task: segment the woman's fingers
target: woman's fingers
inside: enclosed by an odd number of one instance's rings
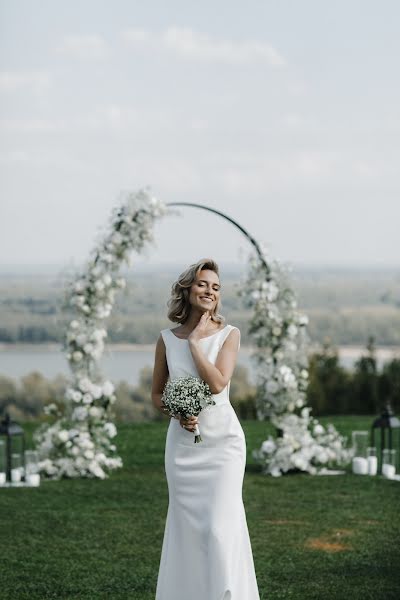
[[[195,426],[198,422],[198,418],[194,416],[189,416],[187,419],[183,417],[181,417],[180,422],[181,426],[187,428],[185,429],[194,430]]]

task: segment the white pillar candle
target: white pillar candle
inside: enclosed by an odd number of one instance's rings
[[[353,457],[352,461],[352,465],[353,473],[356,474],[368,474],[368,463],[367,458],[361,457]]]
[[[38,473],[32,473],[27,476],[27,481],[28,485],[33,486],[39,486],[40,482],[40,474]]]
[[[395,474],[395,466],[390,464],[385,464],[385,462],[382,466],[382,475],[388,478],[393,478],[393,477]]]
[[[11,469],[11,481],[14,482],[20,482],[21,480],[21,472],[20,468],[13,468],[15,469]]]
[[[4,485],[6,481],[6,473],[4,472],[0,472],[0,485]]]
[[[368,457],[368,474],[371,475],[376,475],[377,473],[377,466],[378,464],[377,457],[373,455],[372,455]]]

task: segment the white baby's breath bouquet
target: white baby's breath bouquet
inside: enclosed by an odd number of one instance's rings
[[[162,402],[171,416],[188,418],[190,416],[196,416],[200,413],[202,409],[210,405],[215,405],[209,385],[203,380],[194,376],[185,376],[169,380],[165,386],[162,397]],[[194,442],[197,443],[202,441],[197,423],[194,431],[195,437]]]

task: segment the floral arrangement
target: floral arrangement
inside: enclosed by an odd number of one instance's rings
[[[205,408],[211,405],[215,405],[215,400],[213,400],[211,391],[208,383],[195,376],[183,376],[168,381],[165,386],[162,397],[162,402],[168,410],[170,415],[174,417],[179,416],[186,418],[189,416],[196,416]],[[193,442],[197,443],[202,441],[198,424],[196,424],[194,431],[195,437]]]
[[[129,255],[131,251],[142,252],[146,244],[154,241],[152,232],[155,220],[167,213],[165,205],[153,197],[145,188],[134,193],[128,193],[119,206],[113,210],[109,226],[94,249],[84,271],[68,284],[63,307],[74,312],[74,317],[70,322],[65,334],[63,349],[72,372],[72,380],[66,390],[62,408],[52,404],[46,407],[46,413],[55,418],[53,423],[43,423],[33,434],[39,454],[39,469],[45,477],[56,479],[63,477],[93,477],[104,478],[108,476],[108,471],[122,466],[122,460],[116,453],[116,446],[111,442],[117,432],[112,421],[112,406],[116,399],[112,382],[102,377],[98,364],[104,350],[104,340],[108,334],[101,322],[111,314],[116,291],[125,287],[125,280],[117,275],[124,260],[130,265]]]
[[[351,461],[351,449],[346,448],[347,438],[339,434],[333,425],[329,424],[326,429],[314,418],[310,416],[311,408],[304,406],[308,381],[308,357],[307,353],[308,337],[306,330],[308,318],[297,310],[297,301],[289,281],[288,270],[270,257],[264,248],[260,246],[260,254],[250,256],[250,266],[245,283],[241,285],[238,294],[243,298],[246,306],[254,310],[249,325],[249,332],[254,341],[255,349],[252,356],[257,372],[257,391],[256,410],[259,419],[269,418],[279,434],[275,440],[270,437],[261,444],[261,448],[253,450],[253,456],[262,465],[264,473],[279,476],[291,470],[306,471],[313,474],[318,473],[318,466],[346,465]]]

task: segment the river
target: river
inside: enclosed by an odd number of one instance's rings
[[[46,378],[53,378],[58,374],[69,375],[68,363],[62,353],[60,344],[45,344],[41,345],[25,344],[0,344],[0,375],[6,376],[17,379],[33,371],[41,372]],[[154,346],[150,345],[118,344],[108,344],[101,362],[103,374],[115,382],[123,380],[132,385],[137,385],[140,371],[145,366],[153,367],[154,355]],[[354,346],[339,347],[339,357],[342,365],[351,369],[356,359],[365,352],[365,348]],[[252,348],[241,346],[238,357],[238,364],[248,367],[250,381],[254,381],[254,369],[250,359]],[[400,356],[400,347],[379,347],[376,352],[379,367],[394,356]]]

